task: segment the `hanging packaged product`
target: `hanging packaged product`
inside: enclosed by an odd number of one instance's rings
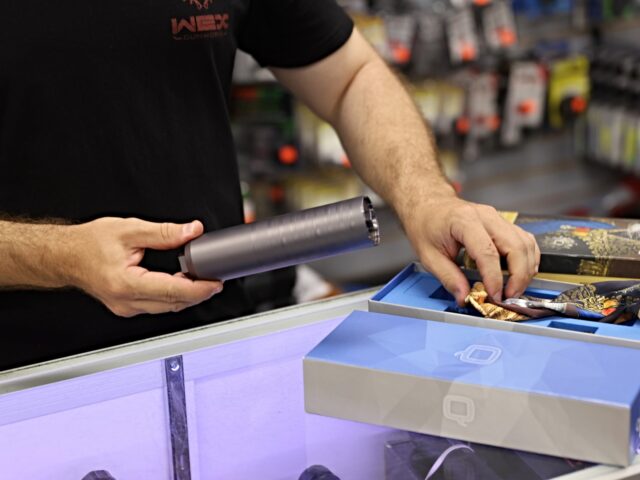
[[[414,84],[411,90],[413,98],[425,119],[430,125],[435,134],[441,138],[455,134],[467,134],[469,129],[465,128],[463,132],[457,132],[457,125],[462,117],[467,123],[465,111],[466,93],[458,78],[455,82],[447,80],[428,80]]]
[[[607,47],[598,50],[594,53],[590,71],[590,79],[592,91],[592,98],[582,130],[578,130],[577,143],[583,142],[580,150],[585,157],[630,172],[638,172],[639,144],[638,130],[640,122],[640,112],[638,108],[640,96],[640,65],[636,51],[626,49]]]
[[[424,77],[428,75],[432,77],[437,74],[442,72],[446,67],[446,40],[444,24],[441,17],[431,12],[421,12],[416,14],[417,26],[412,49],[411,66],[410,74],[416,77]]]
[[[628,172],[635,172],[637,169],[639,150],[638,145],[639,140],[638,135],[638,130],[640,126],[640,108],[640,83],[637,79],[632,77],[629,82],[627,94],[627,100],[624,111],[622,125],[621,165],[624,170]]]
[[[609,165],[619,167],[621,162],[621,148],[623,132],[624,112],[624,106],[621,102],[621,98],[616,98],[604,109],[603,128],[600,133],[605,136],[601,138],[603,150],[602,153],[606,161]]]
[[[299,144],[302,151],[301,157],[308,159],[312,159],[317,165],[337,165],[345,167],[350,167],[346,154],[339,138],[333,127],[327,122],[321,119],[307,107],[298,101],[295,106],[295,115]],[[284,156],[279,160],[290,160],[292,152],[285,150],[278,153]],[[295,152],[295,163],[298,163],[298,152]]]
[[[436,125],[436,131],[444,135],[458,134],[459,135],[466,135],[470,129],[469,121],[465,113],[465,107],[467,91],[464,88],[451,82],[444,82],[440,85],[441,103],[441,108],[438,121]]]
[[[604,117],[603,112],[606,107],[606,103],[602,100],[596,90],[594,90],[594,95],[591,101],[586,117],[586,126],[584,138],[586,143],[586,154],[587,158],[597,161],[604,161],[601,151],[601,138],[607,139],[604,134],[601,137],[601,131],[604,132],[605,128],[603,121]]]
[[[630,88],[632,93],[631,110],[627,120],[627,134],[625,143],[628,147],[627,165],[629,171],[635,173],[636,176],[640,175],[640,58],[635,66]]]
[[[285,169],[295,168],[295,162],[284,162],[280,154],[284,147],[288,146],[290,150],[296,148],[294,120],[288,113],[292,107],[291,98],[283,88],[273,83],[259,83],[234,86],[231,93],[232,102],[230,107],[232,111],[233,121],[232,125],[234,137],[237,142],[237,156],[241,171],[245,174],[247,179],[272,175]]]
[[[513,10],[519,15],[525,16],[531,19],[536,19],[542,16],[567,15],[571,14],[573,5],[572,0],[513,0]]]
[[[589,95],[589,60],[583,55],[552,62],[549,71],[549,87],[548,100],[549,122],[553,128],[561,128],[568,122],[585,112]]]
[[[450,0],[452,7],[458,10],[464,9],[473,5],[475,1],[471,0]]]
[[[613,122],[614,108],[609,102],[598,103],[597,110],[595,128],[593,132],[596,136],[595,158],[602,163],[612,164],[615,153],[614,149],[618,139],[618,128],[617,124]]]
[[[589,14],[592,22],[612,21],[622,19],[631,19],[638,10],[637,2],[633,0],[590,0],[589,5]]]
[[[473,15],[470,9],[466,8],[461,10],[451,13],[446,17],[448,49],[451,63],[455,65],[462,63],[475,61],[478,57],[479,51],[479,45]]]
[[[545,72],[537,62],[514,62],[511,66],[506,96],[501,134],[501,144],[511,146],[520,143],[522,136],[522,130],[526,128],[531,129],[540,127],[543,121],[544,103],[546,84]]]
[[[515,21],[511,5],[505,1],[495,1],[482,10],[482,20],[485,40],[490,49],[496,51],[511,49],[517,45],[517,34]]]
[[[482,142],[494,137],[499,130],[501,119],[498,110],[497,93],[497,78],[494,73],[486,72],[484,73],[471,73],[468,79],[467,88],[467,109],[466,114],[470,121],[470,127],[465,139],[463,158],[473,160],[479,156]]]
[[[428,80],[419,84],[415,84],[411,90],[413,98],[425,119],[433,129],[437,123],[441,108],[441,104],[443,100],[442,93],[440,87],[440,82]]]
[[[607,49],[602,49],[594,53],[590,68],[590,80],[592,91],[592,97],[586,118],[587,120],[586,125],[587,157],[596,161],[603,162],[607,161],[610,142],[609,143],[608,126],[605,122],[610,101],[614,93],[609,78],[612,72],[611,58],[615,56],[615,51]]]
[[[387,50],[390,55],[390,59],[392,64],[398,67],[404,67],[409,64],[412,58],[412,47],[416,33],[417,25],[415,18],[409,15],[384,15],[384,22],[388,45]]]
[[[637,115],[636,105],[633,104],[636,97],[634,73],[637,59],[635,54],[625,52],[617,59],[615,73],[610,80],[614,90],[614,94],[611,102],[612,154],[609,160],[610,164],[624,170],[631,170],[629,164],[633,162],[635,141],[635,127]]]

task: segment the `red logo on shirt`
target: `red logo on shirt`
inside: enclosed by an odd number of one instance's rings
[[[194,6],[199,10],[206,9],[210,8],[209,7],[213,2],[213,0],[182,0],[183,3],[187,3],[192,6]]]
[[[211,38],[226,35],[229,25],[229,13],[223,13],[221,14],[212,14],[192,16],[185,18],[171,18],[171,25],[172,33],[175,40],[191,40],[205,38]]]
[[[221,12],[216,12],[209,14],[204,14],[185,17],[176,17],[171,19],[171,29],[174,40],[194,40],[219,37],[226,35],[229,28],[229,13]],[[181,0],[182,2],[195,7],[200,11],[209,9],[213,4],[215,0]]]

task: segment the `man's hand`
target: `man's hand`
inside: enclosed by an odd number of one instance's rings
[[[451,195],[444,198],[430,200],[423,205],[415,205],[411,211],[403,214],[399,212],[408,235],[423,265],[439,279],[448,291],[454,295],[458,304],[462,305],[469,292],[469,282],[454,261],[461,247],[464,246],[470,256],[476,263],[488,293],[496,300],[502,300],[503,278],[500,263],[500,256],[506,257],[510,277],[505,290],[505,295],[512,298],[523,293],[532,277],[537,273],[540,261],[540,252],[534,236],[513,225],[501,217],[493,207],[471,203]]]
[[[422,116],[401,84],[358,31],[354,30],[350,39],[332,55],[310,66],[294,69],[272,69],[276,77],[317,113],[335,127],[357,173],[398,212],[409,237],[422,262],[462,304],[469,289],[468,282],[453,260],[462,245],[478,265],[488,292],[497,299],[502,297],[502,280],[498,254],[506,256],[511,278],[507,284],[506,296],[518,295],[524,290],[539,264],[539,251],[532,237],[504,220],[491,207],[469,203],[458,198],[440,170],[434,140]]]
[[[118,316],[130,317],[143,313],[177,312],[208,299],[222,290],[222,283],[215,281],[194,281],[179,273],[172,275],[165,273],[153,272],[139,266],[146,248],[161,250],[177,248],[203,234],[203,225],[197,221],[182,225],[170,223],[152,223],[133,218],[104,218],[76,226],[68,226],[67,259],[73,259],[73,268],[67,270],[71,284],[85,291],[98,299]]]

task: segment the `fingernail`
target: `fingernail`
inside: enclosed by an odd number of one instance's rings
[[[222,285],[219,286],[215,287],[214,286],[213,293],[214,295],[220,293],[223,289]]]
[[[194,222],[190,222],[192,223],[186,224],[183,227],[183,235],[188,236],[192,235],[193,234],[195,229],[195,225]]]
[[[495,301],[499,301],[498,302],[502,301],[502,294],[501,290],[499,290],[493,293],[490,293],[490,297]]]

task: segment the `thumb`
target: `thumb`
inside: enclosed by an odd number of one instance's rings
[[[177,248],[194,239],[202,235],[204,228],[200,221],[194,221],[186,224],[164,223],[157,223],[142,221],[131,231],[128,240],[137,248],[150,248],[160,250],[165,250]]]
[[[460,307],[464,305],[464,301],[470,291],[469,282],[458,266],[449,258],[440,252],[434,249],[427,252],[421,256],[421,261],[425,268],[435,276],[442,284],[449,293],[454,296],[457,303]]]

